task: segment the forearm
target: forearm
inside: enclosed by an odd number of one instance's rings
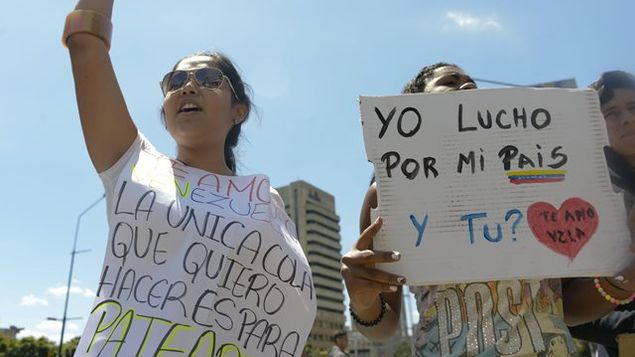
[[[600,295],[595,286],[592,278],[580,278],[567,280],[563,285],[563,298],[564,318],[567,325],[573,326],[596,320],[604,316],[615,309],[618,306],[610,302]],[[616,299],[621,300],[629,298],[631,294],[623,289],[632,290],[630,286],[626,286],[622,289],[618,289],[612,285],[605,279],[601,277],[600,284],[604,291]]]
[[[68,37],[66,42],[69,50],[76,91],[77,102],[86,145],[91,159],[96,170],[100,172],[110,167],[123,155],[133,142],[137,134],[137,130],[129,114],[122,92],[120,88],[109,56],[108,35],[100,32],[76,32]],[[109,22],[113,7],[113,0],[80,0],[75,9],[96,11],[107,17]]]

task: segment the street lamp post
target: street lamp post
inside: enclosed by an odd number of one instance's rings
[[[89,250],[76,251],[79,229],[80,223],[82,216],[95,206],[102,200],[106,197],[104,193],[100,198],[93,203],[78,215],[76,222],[75,232],[74,236],[73,249],[71,253],[71,260],[67,284],[67,289],[65,298],[65,302],[63,315],[61,320],[62,324],[59,349],[59,356],[62,357],[62,350],[64,334],[67,321],[72,319],[67,318],[67,312],[70,292],[74,263],[75,255],[89,251]],[[56,320],[58,319],[49,318],[49,320]]]
[[[60,323],[63,319],[52,317],[47,317],[46,320],[49,321],[60,321]],[[65,321],[80,320],[82,319],[82,317],[69,317],[65,319],[67,320]],[[58,350],[58,357],[62,357],[62,350],[60,347]]]

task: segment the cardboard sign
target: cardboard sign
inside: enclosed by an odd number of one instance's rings
[[[378,214],[384,218],[384,226],[375,239],[375,250],[398,250],[403,256],[399,263],[382,265],[381,269],[404,275],[411,284],[423,285],[456,282],[533,278],[611,275],[626,265],[630,257],[630,239],[622,196],[613,191],[602,148],[608,144],[604,120],[600,111],[596,93],[590,90],[528,89],[523,88],[464,91],[441,94],[422,94],[360,98],[365,145],[369,161],[374,165],[378,187]]]

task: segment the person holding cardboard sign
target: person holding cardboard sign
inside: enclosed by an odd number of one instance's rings
[[[632,74],[621,71],[604,72],[597,81],[590,86],[597,90],[608,133],[610,146],[605,148],[605,153],[614,186],[624,193],[626,210],[632,209],[635,199],[635,78]],[[598,320],[571,328],[572,335],[577,338],[601,344],[605,346],[610,356],[618,356],[617,335],[635,332],[635,304],[630,304],[619,308]]]
[[[420,319],[414,333],[413,352],[415,356],[572,356],[578,354],[567,326],[594,320],[613,310],[615,306],[633,300],[635,287],[635,264],[622,272],[622,279],[570,279],[564,282],[559,279],[530,279],[448,284],[436,286],[410,286],[416,298]],[[371,210],[377,206],[377,187],[373,183],[368,191],[363,204],[360,219],[360,237],[351,251],[343,257],[341,270],[349,293],[351,315],[362,333],[372,339],[379,340],[389,337],[397,326],[401,304],[401,287],[405,282],[405,278],[376,269],[373,264],[394,262],[400,260],[400,253],[392,251],[377,251],[373,249],[373,238],[382,226],[381,216],[371,224]],[[442,92],[477,88],[472,79],[456,65],[440,63],[424,68],[406,87],[403,93]],[[635,212],[631,212],[630,223],[635,227]],[[425,225],[425,220],[416,224]],[[448,269],[441,265],[437,269]]]
[[[311,271],[296,234],[295,226],[287,215],[282,200],[265,175],[237,176],[233,150],[252,106],[247,87],[231,61],[220,52],[197,53],[180,60],[161,82],[163,123],[178,147],[175,160],[159,152],[137,129],[128,111],[109,57],[113,0],[81,0],[67,18],[63,39],[70,52],[82,129],[90,157],[105,187],[109,228],[108,244],[94,304],[76,352],[77,356],[154,356],[168,354],[195,356],[300,356],[316,313],[316,300]]]

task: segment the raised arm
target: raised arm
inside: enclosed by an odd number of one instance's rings
[[[100,37],[87,33],[76,33],[68,38],[67,45],[69,49],[72,65],[77,101],[83,133],[90,158],[96,170],[100,172],[109,168],[122,156],[136,138],[137,130],[131,118],[115,75],[106,44]],[[114,0],[79,0],[75,10],[91,10],[99,13],[110,19]]]
[[[383,252],[373,250],[373,239],[381,226],[383,220],[379,219],[371,224],[370,209],[377,207],[377,193],[375,183],[368,190],[363,204],[360,216],[360,236],[354,247],[343,257],[341,271],[345,281],[350,300],[351,310],[363,321],[370,322],[378,318],[381,314],[381,308],[380,293],[384,296],[386,309],[383,318],[375,326],[367,327],[357,324],[358,330],[372,340],[378,341],[387,339],[395,333],[400,316],[402,295],[401,288],[406,281],[397,276],[373,268],[375,263],[385,263],[396,262],[399,258],[399,254],[395,252]]]

